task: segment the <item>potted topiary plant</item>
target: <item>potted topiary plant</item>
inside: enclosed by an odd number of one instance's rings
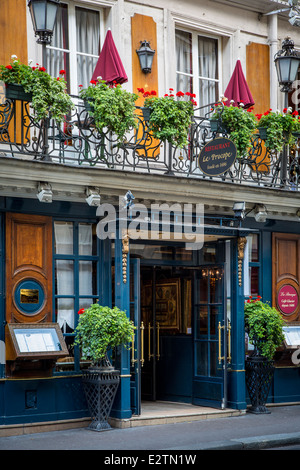
[[[257,119],[258,121],[257,126],[260,136],[265,142],[266,147],[270,150],[280,152],[285,144],[294,145],[296,141],[296,134],[300,132],[300,125],[299,116],[297,111],[292,112],[292,108],[284,108],[282,113],[278,111],[275,112],[270,109],[263,114],[256,114]]]
[[[192,123],[192,117],[194,113],[194,108],[197,104],[194,99],[195,95],[188,92],[184,93],[179,90],[174,96],[173,89],[169,88],[169,94],[166,94],[162,97],[158,97],[155,90],[145,92],[143,88],[137,88],[144,98],[143,114],[148,109],[148,114],[146,118],[148,122],[149,130],[153,135],[155,139],[166,141],[181,148],[188,144],[187,138],[189,129]],[[189,100],[181,99],[185,97]]]
[[[135,112],[135,102],[139,96],[122,88],[120,84],[114,83],[108,86],[102,79],[97,80],[92,80],[90,85],[86,89],[82,88],[79,93],[80,97],[84,100],[87,110],[93,119],[96,127],[101,133],[105,129],[116,134],[119,139],[123,140],[126,133],[132,128],[137,128],[137,120]]]
[[[89,368],[83,371],[83,381],[84,389],[89,409],[92,419],[89,429],[99,431],[110,429],[109,423],[107,422],[119,383],[119,372],[112,365],[108,357],[108,351],[118,346],[122,345],[126,346],[132,339],[134,332],[134,325],[127,316],[125,312],[116,307],[112,308],[93,303],[89,308],[79,310],[79,319],[76,331],[75,344],[80,346],[82,359],[90,360],[92,364]]]
[[[66,71],[60,70],[60,77],[55,78],[49,75],[44,67],[37,65],[33,67],[20,62],[16,56],[12,56],[12,62],[5,66],[0,64],[0,79],[6,84],[6,97],[10,99],[18,99],[26,101],[30,101],[35,113],[35,117],[39,120],[47,118],[53,118],[58,122],[62,121],[63,117],[68,114],[73,107],[72,99],[66,92],[66,82],[63,77]]]
[[[274,357],[276,350],[282,343],[284,339],[283,331],[284,321],[278,311],[267,303],[262,302],[259,295],[255,300],[251,296],[245,304],[244,310],[245,320],[245,330],[248,335],[249,341],[254,347],[252,354],[247,357],[245,362],[246,376],[246,383],[250,400],[252,405],[248,411],[258,414],[261,413],[269,413],[265,405],[267,401],[270,385],[272,381],[274,373]]]
[[[227,133],[232,141],[236,144],[238,158],[245,157],[251,144],[251,140],[256,130],[256,120],[254,115],[252,112],[253,108],[245,109],[242,102],[236,107],[232,101],[228,107],[222,103],[228,100],[223,97],[221,102],[216,104],[211,120],[211,127],[214,132],[218,131],[219,132]]]

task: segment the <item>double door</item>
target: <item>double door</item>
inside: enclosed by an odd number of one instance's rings
[[[226,310],[225,273],[224,264],[214,266],[204,266],[182,271],[181,276],[181,282],[188,271],[188,276],[191,281],[191,289],[185,291],[184,296],[190,295],[191,299],[181,299],[181,305],[189,305],[186,300],[190,300],[192,314],[190,327],[187,332],[192,345],[190,357],[186,357],[186,367],[191,369],[190,382],[190,400],[193,404],[221,408],[227,407],[227,365],[231,358],[231,331]],[[134,414],[141,414],[141,400],[156,400],[159,383],[157,383],[157,369],[161,370],[166,349],[162,348],[163,332],[159,320],[161,316],[161,312],[157,305],[157,296],[156,292],[159,285],[157,270],[153,268],[143,272],[141,281],[140,259],[132,259],[130,280],[131,290],[131,319],[135,322],[136,329],[131,351],[131,396],[132,410]],[[180,388],[180,376],[177,372],[174,387]],[[152,286],[147,295],[141,293],[141,285],[144,290],[148,286]],[[183,339],[180,335],[174,335],[172,339],[173,343]],[[171,368],[179,367],[175,357]],[[144,298],[148,299],[147,303],[142,304],[141,299],[145,302]],[[166,374],[170,374],[170,370],[166,370]],[[143,317],[140,316],[143,308]]]

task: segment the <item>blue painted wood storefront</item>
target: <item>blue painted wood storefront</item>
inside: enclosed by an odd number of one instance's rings
[[[76,352],[74,370],[55,372],[49,378],[7,378],[4,364],[0,363],[0,425],[71,419],[88,416],[87,408],[82,388],[80,373],[79,356]],[[230,256],[229,262],[230,291],[226,295],[231,307],[231,360],[228,364],[225,384],[227,401],[226,407],[245,410],[247,402],[244,368],[245,346],[243,313],[244,295],[243,286],[239,285],[238,268],[238,236],[246,236],[248,228],[258,230],[260,257],[258,264],[260,284],[260,293],[265,301],[272,299],[272,250],[271,237],[272,231],[285,231],[284,223],[276,222],[269,226],[263,226],[246,221],[244,233],[232,230],[230,241]],[[194,308],[191,329],[187,334],[164,335],[161,329],[159,333],[160,358],[155,364],[154,374],[155,380],[155,393],[152,399],[179,401],[200,404],[208,400],[203,390],[207,387],[211,391],[214,383],[220,383],[221,372],[216,372],[217,381],[205,380],[200,372],[203,350],[199,345],[204,338],[196,335],[197,325],[197,318]],[[140,299],[136,288],[136,297],[132,296],[131,288],[137,286],[137,282],[142,280],[146,268],[152,272],[164,269],[178,269],[182,275],[184,269],[188,269],[195,275],[204,264],[199,253],[190,261],[148,259],[146,256],[138,262],[140,274],[132,285],[130,275],[130,260],[136,259],[133,245],[126,267],[127,283],[123,278],[123,249],[122,240],[117,237],[114,241],[97,239],[97,292],[93,298],[99,298],[103,304],[115,304],[128,312],[134,312]],[[1,243],[0,250],[0,340],[4,342],[5,312],[5,212],[31,214],[42,214],[53,218],[53,222],[63,220],[74,223],[74,227],[81,223],[97,223],[94,209],[82,204],[62,202],[54,202],[50,205],[41,205],[38,201],[21,199],[0,198]],[[120,369],[121,381],[113,407],[112,416],[122,419],[129,419],[133,412],[138,412],[141,391],[134,375],[136,370],[131,351],[122,350],[116,353],[115,364]],[[300,386],[299,368],[281,368],[276,370],[269,401],[275,403],[300,401],[299,392]],[[226,259],[223,239],[217,237],[223,235],[221,228],[215,231],[218,263],[224,263]],[[291,224],[288,229],[297,234],[297,224]],[[79,259],[71,254],[67,260],[74,260],[75,266]],[[219,345],[210,337],[212,350]],[[137,346],[137,359],[141,360],[141,349]],[[76,267],[73,278],[78,280],[79,273]],[[58,297],[53,289],[53,306]],[[80,307],[79,300],[75,297],[75,308]],[[137,345],[141,345],[141,337],[137,335]],[[53,251],[53,260],[60,259]],[[53,321],[55,321],[55,312],[53,307]],[[205,337],[205,348],[209,342]],[[144,350],[144,356],[148,355],[148,350]],[[166,246],[176,246],[166,242]],[[205,265],[214,266],[213,262]],[[224,351],[222,342],[222,356]]]

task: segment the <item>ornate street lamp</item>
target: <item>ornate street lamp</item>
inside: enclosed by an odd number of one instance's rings
[[[296,80],[300,62],[300,52],[294,49],[294,42],[288,37],[282,41],[282,49],[277,52],[274,59],[279,83],[282,86],[281,91],[285,93],[284,107],[288,109],[288,95],[292,88],[292,83]],[[280,173],[281,185],[285,188],[288,178],[289,147],[286,143],[283,147],[282,155],[280,157]]]
[[[288,94],[292,88],[292,84],[296,79],[299,66],[300,62],[300,52],[294,49],[294,42],[288,37],[283,40],[282,45],[282,49],[277,52],[274,60],[277,72],[278,80],[279,84],[282,86],[281,91],[285,93],[285,107],[288,108]]]
[[[54,27],[55,27],[56,17],[60,0],[29,0],[28,5],[30,12],[35,33],[35,36],[39,36],[37,42],[44,45],[51,43]]]
[[[137,50],[136,51],[138,55],[140,63],[141,68],[144,73],[151,73],[152,65],[155,52],[155,50],[152,50],[150,46],[150,42],[145,40],[141,41],[141,45],[139,49]]]

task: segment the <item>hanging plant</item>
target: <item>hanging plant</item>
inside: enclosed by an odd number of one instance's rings
[[[169,90],[169,94],[166,94],[162,97],[158,97],[155,90],[145,92],[143,88],[138,88],[138,91],[144,96],[144,107],[149,108],[149,129],[155,138],[163,141],[167,141],[172,144],[181,148],[189,144],[187,137],[192,121],[192,117],[194,113],[194,107],[198,104],[194,101],[195,95],[190,93],[177,92],[175,97],[172,87]],[[189,99],[183,99],[184,97]]]
[[[65,70],[60,70],[60,76],[56,78],[49,75],[44,67],[38,65],[34,66],[24,64],[19,61],[17,57],[13,55],[11,63],[7,65],[0,65],[0,79],[7,85],[12,84],[21,85],[26,93],[30,94],[32,108],[34,109],[35,115],[38,120],[48,118],[52,118],[59,122],[63,120],[63,117],[69,113],[73,107],[71,98],[66,91],[66,82],[64,78]]]
[[[121,85],[115,82],[111,85],[107,85],[104,80],[92,80],[90,85],[85,89],[81,89],[79,93],[81,98],[90,104],[89,113],[94,119],[95,124],[98,130],[102,133],[105,128],[116,134],[119,139],[123,140],[126,133],[132,128],[137,128],[137,120],[135,112],[135,102],[138,98],[137,94],[132,93],[123,89]]]
[[[257,120],[257,127],[260,131],[261,128],[266,129],[265,144],[268,149],[280,152],[285,144],[290,145],[294,145],[296,141],[296,137],[293,133],[300,133],[300,124],[298,111],[292,112],[292,108],[284,108],[282,113],[279,111],[274,112],[271,108],[262,114],[256,114]]]
[[[219,121],[221,126],[225,128],[231,140],[235,143],[237,150],[237,156],[241,158],[246,156],[251,145],[251,141],[256,129],[256,120],[254,115],[252,112],[253,108],[244,109],[244,105],[241,101],[238,106],[234,106],[234,102],[232,100],[228,107],[221,102],[215,106],[214,112],[212,116],[212,121]],[[228,98],[222,97],[222,102],[227,101]]]

